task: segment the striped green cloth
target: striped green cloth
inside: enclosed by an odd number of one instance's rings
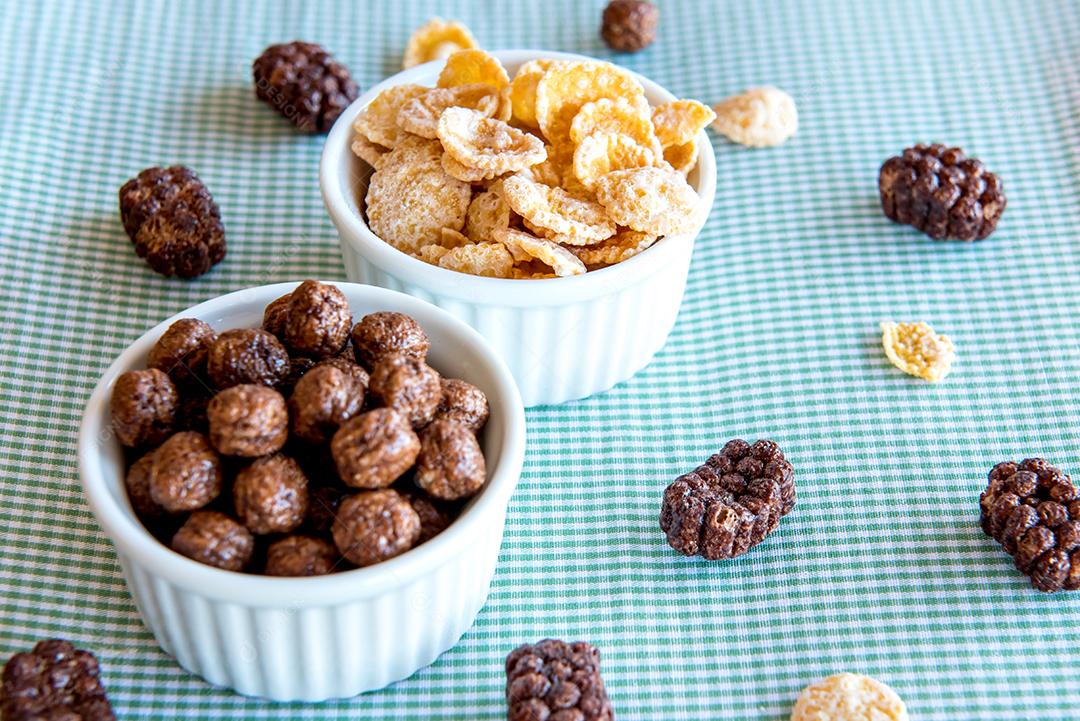
[[[667,0],[656,45],[635,56],[614,55],[597,39],[601,0],[394,2],[5,2],[0,6],[0,409],[0,656],[59,634],[95,651],[121,718],[374,719],[498,719],[505,715],[503,658],[517,644],[549,636],[591,640],[603,650],[606,681],[619,719],[786,719],[799,689],[822,676],[845,670],[871,674],[896,688],[918,719],[1076,719],[1080,714],[1080,594],[1040,595],[978,528],[978,498],[988,469],[1001,460],[1039,454],[1080,475],[1080,5],[1063,1],[782,2]],[[316,705],[274,705],[212,688],[178,668],[145,631],[121,578],[115,555],[90,515],[78,487],[74,442],[81,409],[100,373],[124,346],[160,319],[206,298],[246,286],[307,277],[344,278],[335,233],[323,210],[316,178],[321,138],[300,136],[253,97],[249,63],[269,43],[299,38],[325,44],[366,88],[396,70],[409,32],[432,15],[461,18],[489,48],[540,47],[612,58],[684,96],[714,102],[749,85],[776,84],[795,96],[802,122],[797,137],[775,150],[748,150],[713,136],[719,171],[715,207],[698,243],[681,316],[668,345],[648,369],[610,392],[581,402],[531,410],[526,469],[510,508],[505,542],[489,602],[462,643],[413,678],[354,700]],[[737,561],[711,564],[677,556],[656,526],[662,489],[733,437],[776,439],[797,470],[798,505],[764,544]],[[883,159],[926,139],[962,145],[1004,178],[1010,203],[997,234],[979,245],[936,243],[885,219],[877,205],[876,172]],[[227,260],[198,281],[163,280],[136,258],[117,218],[116,189],[144,166],[179,162],[195,167],[220,204],[230,244]],[[954,374],[934,387],[890,367],[878,343],[883,319],[928,321],[957,344]]]

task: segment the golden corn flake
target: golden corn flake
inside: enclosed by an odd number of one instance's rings
[[[443,228],[459,229],[463,227],[471,195],[471,186],[446,174],[440,162],[441,150],[438,142],[416,139],[403,144],[386,155],[381,168],[372,174],[366,196],[366,208],[368,224],[373,233],[400,250],[412,253],[425,244],[441,242]]]
[[[905,704],[895,691],[885,684],[869,677],[860,674],[840,673],[826,678],[806,687],[797,700],[791,715],[791,721],[908,721],[909,717]]]
[[[628,229],[622,229],[614,236],[598,244],[588,246],[569,248],[588,268],[609,266],[622,262],[646,250],[656,243],[658,236]]]
[[[652,119],[655,131],[664,149],[689,143],[716,118],[716,113],[707,106],[695,100],[678,100],[656,107],[652,112]]]
[[[388,150],[388,149],[372,142],[364,135],[359,133],[355,133],[350,147],[353,153],[366,162],[374,169],[379,169]]]
[[[481,169],[472,168],[461,163],[448,153],[442,153],[441,163],[445,172],[452,177],[463,182],[479,185],[492,180],[498,177],[499,173],[492,171]]]
[[[496,242],[473,244],[451,249],[437,260],[440,267],[468,274],[499,278],[509,278],[513,276],[514,261],[509,251],[503,244]]]
[[[460,231],[449,228],[442,228],[440,236],[440,244],[446,248],[451,249],[471,244],[472,241]]]
[[[465,108],[450,108],[443,112],[438,123],[438,136],[447,154],[466,167],[501,174],[521,170],[544,160],[547,155],[543,142],[535,136],[514,128],[504,122],[486,117],[481,113]]]
[[[510,84],[509,77],[498,59],[479,49],[468,49],[453,53],[447,59],[446,64],[439,76],[436,86],[444,88],[480,83],[493,86],[500,91]]]
[[[699,220],[700,208],[699,196],[681,174],[670,168],[643,167],[634,169],[614,171],[600,178],[596,184],[597,199],[616,223],[640,232],[658,235],[673,235],[692,231]]]
[[[794,100],[786,92],[774,87],[766,86],[751,89],[723,101],[714,106],[716,117],[712,124],[713,128],[734,142],[751,147],[767,147],[781,144],[797,132],[798,117]]]
[[[948,376],[955,357],[954,346],[948,337],[936,334],[932,327],[923,322],[911,323],[897,323],[889,321],[881,323],[883,345],[888,358],[893,365],[904,372],[930,382],[936,382]]]
[[[583,105],[571,123],[570,136],[572,143],[577,145],[583,142],[585,138],[598,132],[617,133],[628,136],[640,145],[651,150],[657,155],[661,155],[662,147],[654,129],[653,122],[647,109],[624,98],[603,98]]]
[[[434,265],[438,265],[439,260],[450,251],[450,248],[437,244],[427,244],[420,247],[414,256],[426,262]]]
[[[696,139],[687,143],[679,145],[674,145],[664,149],[663,156],[665,161],[685,177],[696,167],[699,156],[699,149]]]
[[[495,231],[509,227],[511,220],[511,210],[502,195],[501,182],[491,188],[474,196],[468,208],[465,229],[466,236],[473,242],[489,242],[494,239]]]
[[[406,102],[427,92],[428,88],[418,85],[401,85],[386,89],[373,99],[365,109],[358,115],[353,124],[354,130],[372,142],[392,149],[407,135],[397,124],[398,111]]]
[[[496,232],[495,239],[504,244],[516,261],[527,261],[531,258],[539,261],[552,268],[556,276],[563,277],[584,274],[586,270],[585,264],[566,248],[549,240],[538,238],[527,233],[511,229],[503,229]]]
[[[399,110],[396,119],[398,126],[405,131],[430,139],[436,139],[438,121],[444,111],[452,107],[471,108],[489,117],[497,115],[500,102],[500,95],[492,86],[480,83],[446,88],[433,88],[403,104]]]
[[[612,64],[598,61],[576,61],[558,64],[547,71],[540,79],[536,88],[536,114],[539,126],[548,142],[555,145],[569,141],[572,121],[585,104],[605,98],[614,99],[621,98],[649,113],[649,106],[641,85],[629,72]]]
[[[431,61],[446,58],[457,51],[477,47],[477,42],[466,26],[457,21],[446,21],[436,16],[415,31],[408,41],[403,60],[403,68],[408,68]]]
[[[539,128],[536,116],[536,88],[541,78],[557,62],[549,59],[536,59],[524,63],[518,70],[510,86],[510,97],[513,117],[529,127]]]
[[[584,138],[576,148],[573,162],[574,174],[584,187],[592,189],[598,179],[612,171],[658,165],[662,158],[630,137],[621,133],[597,132]]]
[[[530,222],[566,238],[566,242],[576,245],[589,245],[614,235],[616,229],[602,206],[597,203],[572,194],[560,188],[539,184],[519,175],[514,175],[504,180],[503,191],[507,202],[514,211]]]

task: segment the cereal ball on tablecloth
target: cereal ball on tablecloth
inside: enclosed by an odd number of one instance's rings
[[[507,678],[506,697],[509,708],[508,721],[612,721],[613,713],[600,672],[600,655],[598,649],[585,642],[570,643],[553,639],[546,639],[537,643],[520,646],[508,655],[505,664]]]
[[[274,542],[268,548],[264,574],[272,576],[304,577],[330,574],[334,572],[338,557],[337,551],[333,544],[323,539],[293,534]]]
[[[195,511],[173,537],[171,546],[173,550],[198,562],[226,570],[241,571],[249,561],[254,550],[254,538],[247,528],[223,513],[215,511]]]
[[[430,342],[420,325],[409,316],[395,312],[376,312],[363,317],[352,330],[351,336],[357,362],[363,365],[370,370],[385,356],[393,354],[409,355],[421,360],[426,360]]]
[[[118,441],[125,446],[131,447],[160,444],[172,431],[175,423],[179,399],[176,387],[166,374],[156,368],[126,372],[119,376],[114,385],[110,403],[112,425]]]
[[[148,484],[150,496],[154,502],[170,513],[196,510],[213,501],[221,492],[223,475],[221,461],[205,436],[196,432],[184,431],[173,435],[154,452]]]
[[[4,665],[0,690],[0,718],[13,721],[115,721],[115,716],[100,678],[98,661],[92,653],[77,649],[69,642],[59,639],[51,639],[37,643],[32,651],[15,654]]]
[[[288,437],[288,413],[285,399],[275,390],[261,385],[245,384],[231,387],[218,393],[208,405],[209,435],[214,446],[222,454],[235,456],[256,457],[274,453],[281,449]]]
[[[475,433],[479,432],[487,422],[490,412],[489,405],[485,394],[477,387],[463,380],[443,378],[441,382],[442,394],[436,413],[435,420],[443,419],[456,421],[461,423]]]
[[[335,286],[312,280],[305,280],[291,293],[285,314],[282,340],[293,354],[318,358],[330,357],[340,352],[349,341],[352,319],[346,296]]]
[[[414,428],[422,428],[434,418],[442,397],[441,379],[438,373],[423,361],[411,356],[397,354],[384,357],[373,367],[369,384],[369,390],[377,400],[386,406],[397,410],[405,416]]]
[[[343,423],[360,413],[363,407],[365,388],[359,381],[359,376],[332,364],[321,364],[311,370],[298,381],[288,403],[290,412],[292,433],[297,437],[314,444],[325,443]]]
[[[160,370],[168,374],[175,382],[179,383],[192,379],[205,378],[208,348],[218,336],[210,325],[201,320],[192,318],[184,318],[173,323],[161,336],[150,350],[147,363],[148,367]]]
[[[359,488],[383,488],[390,485],[414,464],[421,447],[419,439],[403,415],[390,408],[379,408],[360,415],[346,422],[334,435],[331,441],[331,451],[340,477],[348,485]]]
[[[602,16],[601,37],[610,48],[624,52],[637,52],[652,44],[655,39],[660,17],[660,9],[654,4],[645,0],[612,0],[604,10]]]
[[[308,481],[299,465],[291,458],[280,454],[258,459],[237,474],[233,489],[233,499],[237,517],[253,533],[259,535],[290,532],[299,527],[305,518],[308,506]]]
[[[357,97],[359,89],[346,67],[337,62],[321,45],[298,41],[268,46],[252,65],[253,77],[257,97],[270,105],[303,133],[327,133],[344,109]]]
[[[342,502],[332,528],[335,544],[345,558],[358,566],[368,566],[396,556],[410,549],[420,536],[420,520],[415,510],[400,494],[391,489],[362,492],[347,498]]]
[[[486,467],[485,460],[475,435],[469,428],[458,422],[447,420],[435,420],[420,433],[421,447],[417,460],[415,479],[417,485],[433,497],[444,500],[454,500],[466,498],[476,494],[482,487],[486,478]]]
[[[278,339],[268,332],[257,329],[236,329],[222,332],[209,348],[207,366],[209,378],[219,390],[242,384],[257,384],[273,387],[283,383],[290,371],[290,361],[287,351]]]

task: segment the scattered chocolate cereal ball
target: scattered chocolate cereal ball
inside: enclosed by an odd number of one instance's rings
[[[257,460],[237,474],[233,489],[233,500],[236,513],[240,521],[253,533],[259,535],[290,532],[299,527],[306,517],[308,505],[308,481],[299,465],[291,458],[279,454]]]
[[[345,492],[333,486],[324,486],[310,490],[307,516],[305,520],[305,526],[313,532],[322,533],[329,532],[340,505],[346,496]]]
[[[112,426],[119,442],[124,446],[133,447],[159,444],[172,432],[175,423],[179,400],[175,385],[165,373],[156,369],[127,371],[119,376],[115,382],[110,402]]]
[[[254,384],[232,386],[220,392],[211,400],[208,407],[209,435],[214,447],[224,455],[251,457],[263,456],[277,452],[283,447],[288,436],[288,413],[285,399],[274,389]]]
[[[204,564],[231,571],[241,571],[249,561],[254,550],[254,538],[247,528],[223,513],[203,510],[194,512],[173,537],[171,546],[173,550],[187,557]]]
[[[281,539],[268,546],[265,570],[265,574],[272,576],[303,577],[326,575],[334,572],[338,556],[337,551],[333,544],[323,539],[299,535],[293,535]]]
[[[335,286],[312,280],[305,280],[291,293],[284,324],[284,343],[294,354],[319,358],[334,356],[342,350],[349,341],[352,319],[346,296]]]
[[[253,76],[257,97],[270,105],[303,133],[326,133],[341,113],[358,96],[358,87],[345,67],[335,61],[327,51],[317,44],[296,41],[269,46],[253,63]]]
[[[841,673],[826,678],[806,687],[797,700],[791,715],[791,721],[826,721],[832,719],[847,721],[908,721],[909,717],[905,704],[892,688],[881,682],[862,674]]]
[[[75,648],[70,642],[58,638],[38,642],[32,651],[15,654],[4,664],[0,694],[0,718],[7,721],[115,721],[115,716],[100,678],[98,661],[92,653]]]
[[[133,242],[138,256],[145,259],[153,270],[163,275],[190,278],[202,275],[226,256],[226,243],[219,210],[208,190],[191,169],[181,166],[166,168],[154,167],[144,170],[123,185],[118,193],[122,224]]]
[[[961,149],[940,144],[915,146],[905,149],[902,155],[889,158],[881,167],[879,174],[879,191],[883,211],[891,220],[914,227],[932,238],[966,241],[982,240],[994,232],[1007,204],[1003,184],[997,175],[988,171],[979,160],[966,157]]]
[[[209,378],[219,390],[242,384],[258,384],[273,387],[284,382],[290,371],[290,359],[284,346],[270,333],[257,329],[236,329],[222,332],[209,348],[207,366]]]
[[[507,655],[505,666],[507,676],[506,695],[509,710],[508,721],[612,721],[614,717],[600,671],[600,655],[598,649],[585,642],[568,643],[560,640],[547,639],[535,644],[524,644]]]
[[[344,422],[359,414],[363,407],[365,387],[359,383],[356,376],[332,364],[318,365],[298,381],[289,401],[292,433],[297,437],[314,444],[325,443]]]
[[[1040,458],[1031,458],[1019,462],[1003,462],[994,467],[988,475],[989,485],[980,497],[981,525],[985,533],[1000,543],[1005,551],[1013,557],[1016,567],[1030,578],[1032,586],[1043,592],[1080,590],[1080,495],[1069,475]]]
[[[141,520],[152,521],[164,516],[166,512],[159,504],[154,501],[150,493],[150,480],[155,452],[151,451],[141,457],[130,466],[125,478],[125,486],[132,507]]]
[[[429,340],[421,327],[413,318],[398,312],[376,312],[363,317],[352,330],[351,337],[357,362],[363,365],[370,370],[384,357],[394,354],[410,355],[420,360],[425,360],[430,346]]]
[[[184,431],[173,435],[154,452],[148,485],[151,499],[162,508],[171,513],[196,510],[213,501],[221,492],[223,475],[220,459],[205,436],[196,432]]]
[[[351,487],[372,489],[388,487],[413,465],[421,448],[421,442],[404,416],[391,408],[378,408],[351,419],[341,426],[331,439],[331,450],[339,476]]]
[[[166,373],[177,383],[192,379],[198,379],[205,376],[208,350],[210,344],[216,339],[217,335],[210,325],[201,320],[192,318],[184,318],[173,323],[161,336],[150,350],[147,363],[148,367],[160,370]]]
[[[792,467],[776,444],[771,441],[760,440],[751,445],[741,440],[732,440],[700,467],[678,478],[665,490],[659,525],[666,534],[669,545],[681,554],[688,556],[699,554],[707,560],[729,559],[741,555],[762,541],[794,506],[795,492]]]
[[[417,462],[415,481],[418,486],[435,498],[446,500],[456,500],[474,496],[482,487],[486,478],[486,466],[484,457],[474,433],[461,423],[445,419],[432,422],[420,434],[421,447]]]
[[[397,354],[383,357],[372,369],[368,390],[386,406],[396,409],[404,415],[414,428],[422,428],[434,418],[442,397],[441,379],[438,373],[423,361],[411,356]]]
[[[652,44],[655,39],[660,17],[660,9],[652,3],[644,0],[612,0],[603,11],[602,18],[601,37],[610,48],[623,52],[637,52]]]
[[[475,433],[479,432],[487,422],[490,412],[489,405],[485,394],[477,387],[463,380],[443,378],[441,382],[442,394],[437,410],[435,420],[443,419],[456,421],[464,425]]]
[[[425,493],[416,491],[402,491],[401,495],[407,500],[416,512],[420,520],[421,530],[416,544],[418,545],[427,541],[444,531],[452,521],[450,513],[438,502]]]
[[[291,299],[291,292],[276,299],[265,307],[263,316],[262,329],[270,333],[283,342],[284,342],[285,326],[288,315],[289,303]]]
[[[420,520],[415,510],[402,496],[391,488],[358,493],[345,499],[341,504],[332,527],[333,538],[339,552],[348,560],[358,566],[369,566],[396,556],[412,548],[420,534]]]

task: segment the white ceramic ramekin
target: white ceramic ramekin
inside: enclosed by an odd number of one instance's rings
[[[401,72],[370,89],[339,117],[324,146],[319,177],[325,204],[338,231],[347,275],[351,280],[395,289],[432,302],[466,321],[489,340],[511,369],[527,406],[555,403],[588,396],[626,380],[648,364],[667,339],[681,303],[698,226],[692,234],[667,237],[642,254],[617,265],[575,277],[540,280],[506,280],[470,276],[433,266],[399,251],[372,234],[360,213],[370,168],[350,151],[353,120],[378,93],[390,86],[406,83],[434,85],[443,63],[436,61]],[[715,189],[715,157],[704,130],[697,140],[701,159],[689,179],[706,209],[711,208]],[[541,57],[580,60],[582,56],[537,50],[513,50],[494,53],[512,74],[527,60]],[[650,80],[638,76],[652,105],[674,100],[674,96]],[[700,213],[702,225],[708,212]]]
[[[349,283],[335,283],[347,296],[355,318],[377,310],[397,310],[416,318],[431,339],[430,363],[446,376],[463,378],[483,389],[491,405],[491,417],[481,438],[488,464],[488,484],[451,526],[436,538],[391,560],[369,567],[315,578],[277,578],[224,571],[189,560],[156,541],[137,520],[125,494],[122,449],[111,433],[109,401],[114,381],[124,371],[145,367],[148,350],[169,324],[182,317],[197,317],[220,329],[259,326],[265,305],[296,287],[293,282],[251,288],[206,301],[163,322],[138,339],[110,366],[91,396],[82,421],[78,451],[81,480],[92,511],[115,546],[127,584],[140,613],[162,648],[185,668],[217,685],[269,699],[314,701],[352,696],[410,676],[457,642],[485,603],[501,542],[507,504],[517,482],[524,457],[525,419],[519,394],[509,370],[479,334],[449,314],[422,301],[393,291]]]

